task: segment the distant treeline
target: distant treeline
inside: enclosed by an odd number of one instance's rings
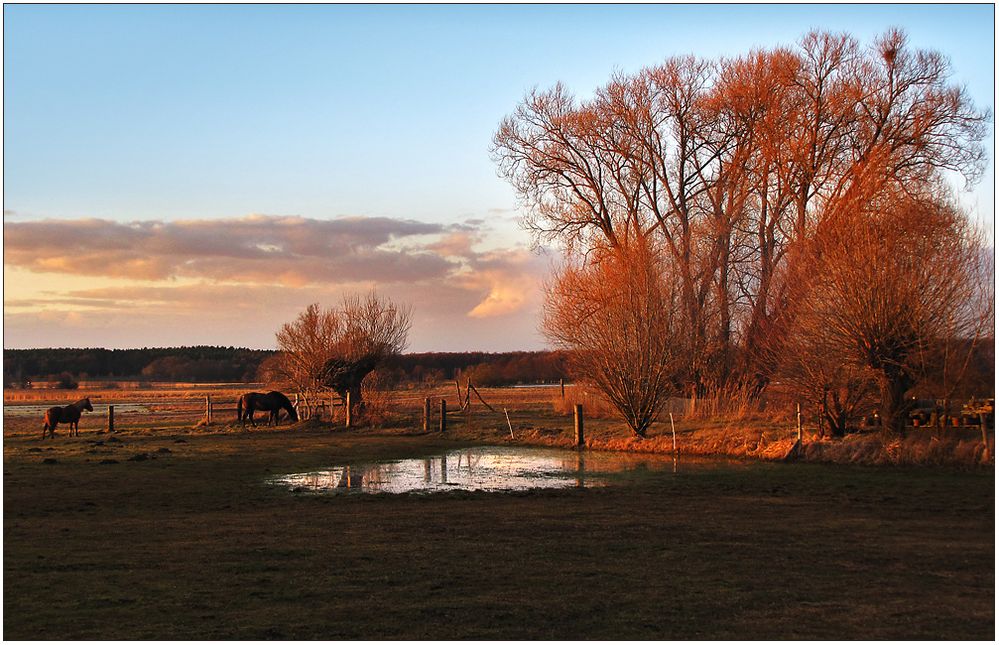
[[[278,352],[232,347],[197,346],[193,347],[126,349],[79,348],[4,349],[4,387],[16,387],[39,381],[57,382],[67,388],[82,380],[132,380],[184,382],[249,382],[261,380],[261,364]],[[558,381],[566,375],[565,356],[560,352],[537,351],[498,353],[470,352],[442,352],[406,354],[393,358],[381,371],[386,383],[429,382],[469,377],[479,386]]]
[[[482,352],[426,353],[405,354],[394,358],[384,369],[388,377],[400,382],[433,382],[458,378],[469,378],[474,384],[484,386],[547,382],[554,382],[567,376],[566,357],[564,352],[554,351],[536,351],[528,352],[486,353]]]
[[[78,380],[137,379],[156,381],[188,381],[195,382],[218,381],[254,381],[260,363],[275,351],[231,347],[196,346],[190,347],[128,349],[78,348],[53,348],[14,350],[4,349],[4,386],[40,380],[64,380],[67,374]]]

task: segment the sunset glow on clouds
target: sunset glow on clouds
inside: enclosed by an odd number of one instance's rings
[[[544,258],[523,248],[476,251],[491,229],[482,219],[447,225],[381,217],[348,217],[326,220],[297,217],[254,215],[232,219],[118,222],[98,219],[71,220],[7,221],[4,226],[5,296],[5,343],[8,347],[77,344],[118,346],[206,343],[271,347],[275,330],[311,302],[332,303],[344,292],[373,289],[414,307],[413,349],[463,349],[477,334],[495,335],[497,348],[503,347],[503,329],[515,328],[523,336],[505,347],[512,349],[541,345],[535,330],[540,281],[546,266]]]

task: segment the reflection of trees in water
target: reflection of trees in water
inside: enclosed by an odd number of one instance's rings
[[[364,483],[365,470],[362,468],[353,468],[350,466],[345,466],[342,470],[342,474],[337,488],[361,488]]]
[[[364,490],[394,492],[460,487],[490,490],[510,488],[519,489],[538,487],[565,486],[581,488],[603,484],[605,474],[629,471],[664,471],[670,469],[678,473],[679,461],[676,455],[640,455],[597,453],[582,451],[528,451],[472,449],[451,451],[445,454],[385,463],[354,464],[334,467],[324,471],[290,476],[283,480],[288,484],[306,487],[314,491],[357,491]]]

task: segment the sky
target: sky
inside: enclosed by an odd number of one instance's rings
[[[556,254],[537,248],[518,222],[522,212],[513,188],[498,175],[488,149],[499,122],[529,90],[561,83],[585,97],[617,71],[633,72],[673,55],[735,56],[756,48],[792,44],[811,28],[849,32],[865,43],[891,26],[904,28],[913,47],[936,49],[951,58],[955,82],[965,85],[978,108],[994,109],[994,9],[992,5],[602,5],[384,6],[10,5],[4,5],[4,347],[227,345],[274,348],[276,330],[313,302],[333,306],[345,292],[371,290],[414,307],[409,351],[528,350],[546,346],[538,329],[542,284]],[[981,183],[961,199],[991,232],[994,227],[994,135],[989,131],[990,164]]]

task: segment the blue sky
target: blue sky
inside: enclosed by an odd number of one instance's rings
[[[726,5],[652,6],[133,6],[4,6],[4,222],[42,219],[185,220],[240,218],[253,214],[323,218],[350,216],[401,218],[454,226],[471,219],[489,220],[489,234],[479,237],[477,249],[526,248],[530,241],[515,223],[517,201],[512,189],[498,177],[488,152],[493,130],[530,88],[562,81],[577,93],[588,94],[616,70],[633,71],[673,54],[736,55],[755,47],[791,44],[812,27],[848,31],[865,43],[891,25],[906,29],[914,46],[937,49],[952,58],[955,80],[965,84],[979,107],[994,108],[994,10],[991,5],[773,6]],[[987,220],[994,216],[994,172],[990,163],[986,179],[969,200]],[[531,336],[519,346],[541,347],[532,308],[514,328]],[[514,347],[488,340],[493,329],[459,339],[483,349]],[[240,335],[246,344],[269,346],[274,330],[263,324],[263,332]],[[429,332],[414,349],[463,348],[433,340]],[[97,326],[80,340],[99,344],[109,328]],[[35,337],[5,336],[5,345],[45,342]],[[25,289],[5,265],[5,285]],[[167,335],[146,344],[172,342]]]

